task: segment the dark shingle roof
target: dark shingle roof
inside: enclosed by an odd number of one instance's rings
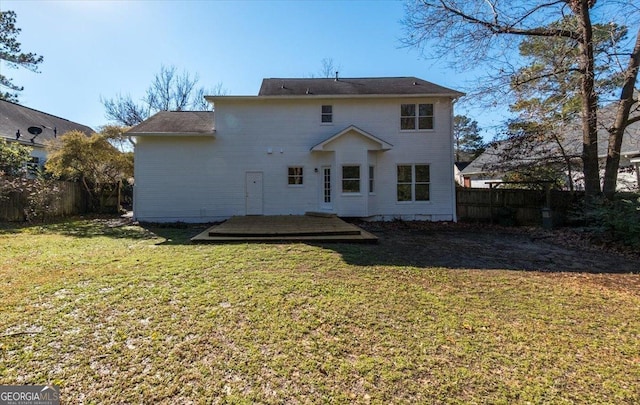
[[[69,131],[78,130],[90,136],[94,131],[92,128],[46,113],[4,100],[0,100],[0,136],[15,140],[17,132],[20,132],[19,142],[42,146],[46,140],[54,139],[55,135],[60,136]],[[38,127],[43,131],[35,137],[28,130],[29,127]]]
[[[398,77],[394,78],[341,78],[337,80],[333,78],[264,78],[258,96],[294,96],[315,95],[319,96],[352,95],[435,95],[462,96],[463,93],[414,77]]]
[[[208,111],[161,111],[126,132],[130,135],[143,134],[166,134],[205,135],[214,133],[214,112]]]

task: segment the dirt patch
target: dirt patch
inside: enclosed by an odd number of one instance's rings
[[[417,266],[432,266],[452,268],[530,270],[552,272],[627,273],[640,273],[640,255],[632,252],[622,253],[592,244],[578,233],[565,230],[547,231],[536,228],[514,228],[474,224],[413,222],[368,223],[361,221],[358,225],[379,237],[379,254],[388,256],[390,261],[402,260],[409,264]],[[406,252],[402,256],[396,252]]]

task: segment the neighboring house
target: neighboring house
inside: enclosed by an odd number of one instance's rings
[[[485,151],[461,172],[465,187],[488,188],[487,182],[501,181],[507,172],[537,165],[541,166],[553,162],[560,167],[567,168],[557,143],[551,142],[540,144],[533,148],[520,150],[509,141],[495,142],[487,147]],[[640,183],[640,121],[628,126],[623,137],[617,187],[618,191],[637,191]],[[575,124],[568,127],[561,140],[565,156],[570,157],[573,163],[573,177],[575,189],[579,190],[584,189],[580,157],[582,152],[582,134],[580,125]],[[614,106],[606,106],[599,111],[598,151],[601,169],[605,166],[608,144],[608,132],[604,129],[608,123],[613,121],[615,110]],[[505,159],[508,155],[513,158]],[[601,177],[605,174],[602,169]],[[511,151],[506,152],[509,147]]]
[[[414,77],[400,78],[264,79],[258,96],[211,96],[206,99],[214,105],[215,112],[160,112],[129,131],[128,135],[136,137],[135,158],[134,217],[141,221],[164,222],[174,221],[197,222],[217,221],[236,215],[300,215],[310,211],[332,213],[346,217],[447,221],[456,220],[452,135],[453,101],[464,94]]]
[[[25,146],[32,148],[32,161],[30,165],[33,169],[37,166],[42,167],[47,159],[46,142],[73,130],[77,130],[89,135],[94,132],[92,128],[65,119],[4,100],[0,100],[0,136],[4,138],[9,142],[17,142]]]
[[[465,186],[464,182],[464,178],[461,173],[470,163],[471,162],[455,162],[454,165],[454,178],[457,184],[464,187]]]

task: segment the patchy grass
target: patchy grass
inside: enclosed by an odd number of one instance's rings
[[[58,384],[65,403],[285,403],[479,403],[640,403],[640,289],[637,275],[533,272],[442,268],[406,264],[406,258],[421,246],[398,244],[411,248],[390,258],[390,246],[373,246],[282,244],[190,245],[187,240],[199,230],[192,227],[158,227],[118,226],[107,220],[76,220],[65,223],[30,227],[0,227],[0,384]]]

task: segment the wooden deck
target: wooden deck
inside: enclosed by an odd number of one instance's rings
[[[192,242],[204,243],[247,242],[274,242],[287,241],[320,242],[361,243],[377,243],[378,237],[342,220],[334,215],[310,215],[301,216],[237,216],[210,228],[192,238]]]

